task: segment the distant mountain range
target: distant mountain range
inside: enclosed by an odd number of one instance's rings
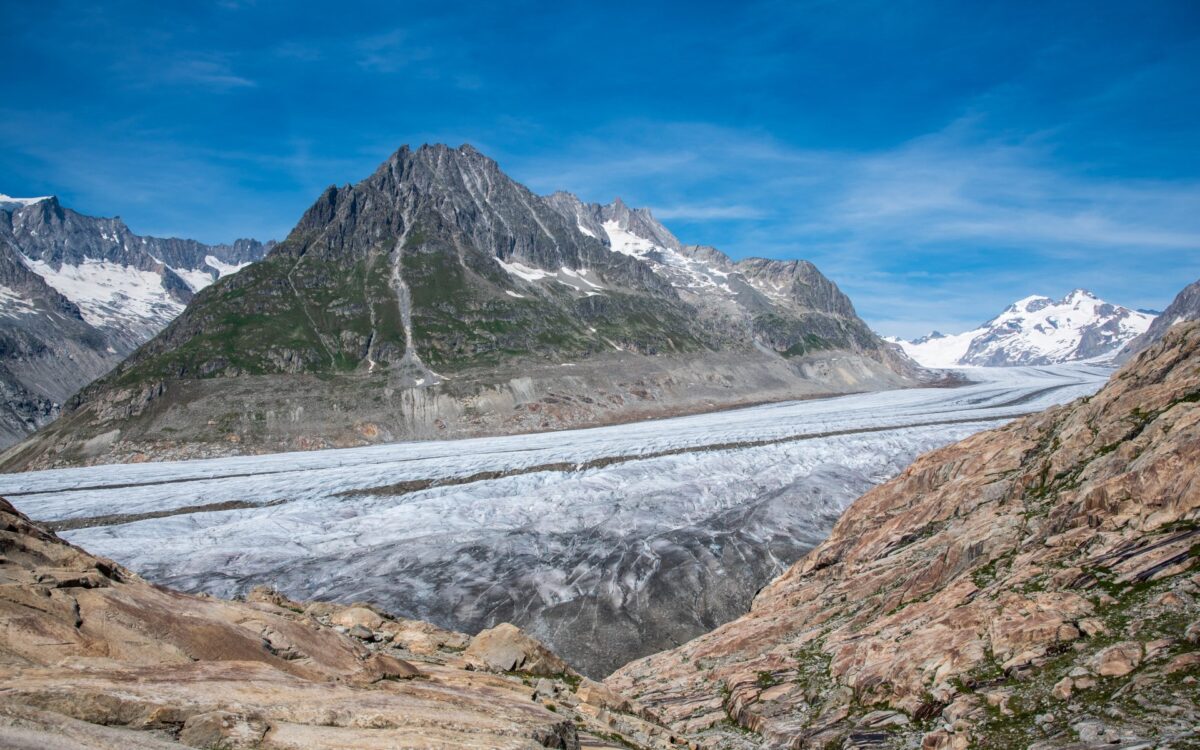
[[[0,446],[11,444],[54,418],[64,400],[107,371],[173,320],[200,289],[264,256],[273,244],[241,239],[231,245],[209,245],[189,240],[137,236],[118,218],[95,218],[64,208],[55,197],[15,198],[0,194]]]
[[[809,262],[752,259],[735,262],[711,247],[684,245],[644,209],[584,203],[568,193],[537,197],[472,147],[401,148],[360,184],[328,188],[267,258],[202,290],[174,322],[110,374],[81,393],[57,423],[9,455],[9,466],[351,445],[411,438],[540,430],[821,394],[895,387],[918,382],[924,372],[871,332],[846,296]],[[164,278],[179,277],[179,263],[165,262]]]
[[[1042,365],[1083,360],[1112,360],[1127,343],[1148,331],[1156,317],[1150,312],[1135,310],[1106,302],[1085,289],[1076,289],[1058,301],[1042,296],[1030,296],[1011,305],[999,315],[976,329],[949,335],[938,332],[910,341],[892,338],[911,358],[925,367],[994,366]]]

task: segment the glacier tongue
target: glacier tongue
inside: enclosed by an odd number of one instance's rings
[[[471,632],[508,619],[538,635],[584,671],[596,677],[633,658],[702,633],[746,610],[751,594],[824,537],[843,508],[868,487],[897,473],[915,455],[1018,415],[1097,390],[1109,371],[1100,367],[1063,367],[972,370],[980,382],[957,389],[917,389],[798,402],[585,430],[198,461],[94,467],[0,476],[0,492],[37,520],[58,522],[68,540],[128,565],[158,583],[230,596],[259,583],[273,584],[293,597],[374,601],[396,612]]]

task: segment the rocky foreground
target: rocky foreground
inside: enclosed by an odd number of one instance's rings
[[[608,679],[606,685],[643,701],[674,729],[714,747],[827,748],[903,747],[944,748],[1200,748],[1200,502],[1200,325],[1180,326],[1125,366],[1101,392],[926,455],[897,478],[862,496],[839,521],[829,539],[759,594],[747,615],[676,649],[631,663]]]
[[[657,724],[650,712],[575,672],[552,653],[511,625],[501,625],[472,638],[416,621],[393,619],[366,606],[302,605],[260,588],[243,602],[185,595],[149,584],[123,568],[64,543],[0,500],[0,747],[22,749],[110,748],[114,750],[173,748],[355,748],[572,748],[688,746]]]

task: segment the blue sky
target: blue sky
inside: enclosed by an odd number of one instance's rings
[[[1185,2],[1002,2],[522,3],[190,2],[22,3],[0,0],[0,193],[57,196],[84,213],[122,216],[136,232],[224,242],[240,236],[281,238],[326,184],[358,181],[403,143],[472,143],[537,192],[567,189],[586,199],[649,206],[683,241],[715,245],[732,255],[809,258],[848,292],[865,318],[883,333],[907,335],[972,327],[1028,293],[1059,296],[1080,285],[1123,305],[1162,308],[1184,284],[1200,277],[1200,3]]]

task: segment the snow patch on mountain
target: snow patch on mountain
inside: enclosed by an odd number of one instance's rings
[[[517,261],[505,261],[497,256],[496,261],[508,274],[528,282],[537,282],[549,279],[557,282],[587,296],[593,296],[600,293],[593,290],[603,290],[605,286],[592,279],[596,275],[588,269],[574,269],[564,266],[557,271],[551,271],[526,265]],[[524,296],[510,292],[512,296],[520,297]]]
[[[608,220],[602,225],[609,239],[610,246],[613,251],[640,258],[656,251],[662,251],[663,249],[649,240],[639,236],[625,229],[615,220]]]
[[[11,208],[28,206],[33,205],[48,199],[52,196],[45,196],[29,198],[12,197],[5,194],[0,193],[0,208]]]
[[[509,274],[526,281],[535,282],[554,275],[542,269],[530,267],[518,262],[507,262],[500,258],[496,258],[496,262]]]
[[[911,342],[896,338],[887,338],[890,342],[899,344],[909,357],[926,367],[942,369],[960,366],[960,362],[967,352],[974,338],[979,335],[982,329],[976,329],[959,334],[948,335],[935,331]]]
[[[608,237],[610,247],[613,251],[633,256],[649,263],[653,270],[678,289],[695,293],[715,291],[725,296],[732,297],[738,293],[725,282],[731,274],[688,256],[683,252],[656,243],[651,239],[643,237],[624,227],[617,220],[607,220],[602,225]]]
[[[213,283],[214,279],[212,275],[208,270],[202,269],[197,269],[177,268],[173,267],[170,269],[186,282],[193,292],[197,292]]]
[[[152,271],[144,271],[117,263],[87,258],[80,265],[62,264],[57,268],[47,262],[24,257],[25,264],[65,297],[78,305],[85,320],[96,327],[123,327],[133,330],[150,329],[150,336],[180,313],[186,305],[172,297],[163,285],[161,275]]]
[[[1059,301],[1036,294],[1013,303],[999,315],[978,328],[960,334],[946,335],[937,332],[913,341],[896,341],[912,359],[927,367],[1042,365],[1076,361],[1105,361],[1113,358],[1126,343],[1145,332],[1154,319],[1153,315],[1109,303],[1082,289],[1076,289]]]
[[[18,292],[6,286],[0,286],[0,317],[16,318],[25,315],[37,314],[37,308],[33,303]]]
[[[231,263],[227,263],[212,255],[205,256],[205,264],[216,271],[219,279],[237,272],[250,265],[253,262]]]

